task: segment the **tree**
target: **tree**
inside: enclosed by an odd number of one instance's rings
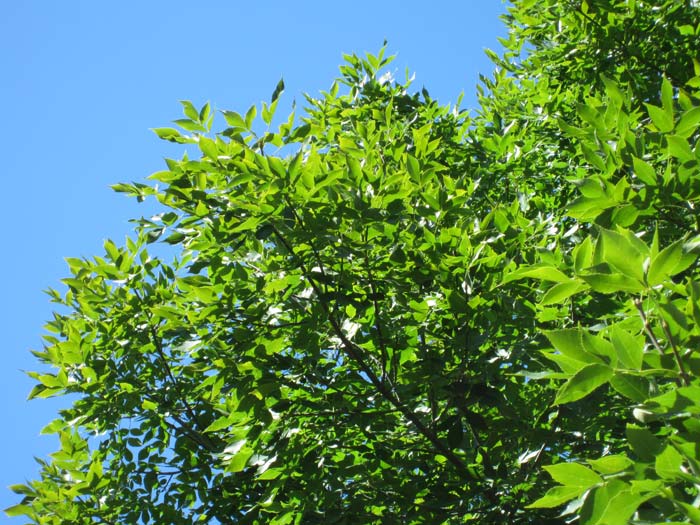
[[[493,78],[483,78],[478,115],[445,106],[382,73],[392,57],[346,55],[339,80],[317,98],[310,97],[303,118],[271,126],[283,83],[260,109],[264,131],[253,106],[244,114],[223,110],[227,128],[212,134],[213,112],[208,104],[198,110],[187,101],[176,128],[156,128],[159,137],[198,148],[198,159],[167,160],[167,169],[150,176],[158,184],[117,184],[115,189],[141,199],[155,197],[166,209],[159,216],[140,220],[124,247],[107,240],[103,256],[71,260],[66,293],[50,292],[62,309],[47,325],[46,347],[36,355],[55,372],[39,374],[31,398],[76,393],[76,401],[43,431],[59,435],[61,448],[42,464],[41,479],[13,488],[24,500],[7,511],[39,523],[568,523],[699,523],[700,360],[699,197],[700,64],[697,60],[700,9],[695,1],[584,0],[574,2],[519,0],[504,18],[511,31]]]

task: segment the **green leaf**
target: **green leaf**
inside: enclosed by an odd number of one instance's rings
[[[213,423],[203,430],[205,432],[215,432],[222,429],[230,427],[232,422],[231,416],[222,416],[221,418],[215,419]]]
[[[295,142],[304,140],[309,134],[311,130],[311,126],[307,123],[306,123],[294,129],[294,131],[290,134],[289,141],[291,142]]]
[[[315,184],[315,179],[313,170],[306,168],[308,169],[302,169],[301,175],[301,179],[304,187],[309,190],[313,189]]]
[[[647,103],[645,103],[650,117],[654,125],[660,132],[665,133],[672,131],[674,126],[673,113],[665,111],[665,110],[657,106]]]
[[[695,525],[700,525],[700,509],[697,508],[697,506],[685,503],[686,502],[678,502],[683,509],[686,515],[691,521]],[[686,521],[682,523],[687,523]]]
[[[29,516],[32,514],[32,510],[30,506],[22,504],[18,504],[7,508],[3,511],[10,517],[15,517],[24,515]]]
[[[421,181],[420,167],[420,163],[416,158],[409,154],[407,157],[406,163],[407,169],[412,179],[417,182]]]
[[[670,135],[666,137],[668,146],[669,154],[683,162],[696,161],[695,156],[687,140],[681,136],[675,135]]]
[[[641,181],[650,186],[657,186],[657,178],[656,171],[651,165],[644,161],[636,157],[633,157],[633,164],[634,170],[636,175]]]
[[[640,247],[639,243],[632,233],[628,231],[618,232],[602,229],[599,242],[603,261],[608,263],[614,267],[624,276],[631,279],[642,281],[644,277],[644,271],[643,266],[649,250],[644,246]]]
[[[574,486],[558,486],[550,489],[547,492],[543,497],[528,505],[524,508],[553,508],[561,505],[569,501],[578,497],[585,492],[586,489],[582,489]]]
[[[644,346],[644,338],[634,336],[619,325],[613,325],[610,330],[610,338],[620,363],[627,368],[633,370],[641,370],[643,358]]]
[[[120,256],[120,252],[114,243],[110,239],[106,239],[103,245],[105,250],[111,261],[116,263]]]
[[[177,129],[173,128],[164,127],[162,128],[152,128],[152,130],[159,138],[173,142],[178,142],[182,137],[180,133]]]
[[[618,479],[609,479],[603,484],[592,489],[586,496],[580,511],[580,518],[582,523],[593,524],[598,524],[602,515],[603,515],[609,506],[611,499],[622,491],[629,489],[629,485]]]
[[[583,398],[599,387],[608,382],[613,375],[613,369],[606,365],[598,363],[593,363],[584,367],[571,377],[559,390],[554,402],[555,405],[569,403]]]
[[[203,154],[207,157],[212,160],[218,160],[219,151],[217,146],[215,142],[207,137],[201,136],[198,141],[199,147]]]
[[[257,114],[257,107],[253,104],[248,110],[246,113],[244,120],[245,120],[245,126],[247,129],[251,129],[255,118]]]
[[[619,274],[589,273],[589,274],[580,276],[593,290],[602,293],[607,294],[619,292],[629,292],[636,293],[644,290],[644,286],[639,280],[625,275]]]
[[[582,363],[601,362],[600,358],[592,354],[586,350],[583,344],[583,332],[579,329],[562,329],[558,330],[544,331],[544,334],[556,350],[560,352],[564,355]]]
[[[206,128],[202,126],[198,123],[192,121],[188,119],[177,119],[172,122],[187,131],[192,132],[207,132]]]
[[[680,119],[676,128],[676,133],[677,135],[686,139],[690,137],[697,129],[700,125],[700,107],[695,107],[685,112],[684,112]]]
[[[590,237],[587,237],[573,249],[572,254],[574,262],[574,269],[577,274],[587,269],[592,265],[593,257],[593,244]]]
[[[570,282],[571,280],[568,276],[556,268],[552,266],[544,264],[539,265],[521,266],[517,270],[506,275],[503,281],[504,284],[518,279],[529,278],[562,283]]]
[[[626,436],[635,454],[643,461],[654,461],[657,454],[661,451],[662,445],[658,440],[648,429],[632,424],[628,424],[626,430]]]
[[[700,386],[690,385],[692,386],[683,386],[654,397],[650,400],[650,404],[665,408],[669,411],[678,413],[682,412],[686,412],[694,414],[700,414]]]
[[[571,296],[587,288],[585,284],[577,280],[570,280],[572,281],[556,284],[548,289],[539,303],[544,306],[554,304],[559,304],[563,302]]]
[[[141,402],[141,407],[145,410],[149,410],[156,411],[158,408],[158,404],[152,401],[145,399]]]
[[[247,129],[246,123],[243,117],[237,112],[224,110],[222,113],[228,125],[235,128]]]
[[[262,220],[262,218],[253,216],[254,217],[249,217],[243,221],[238,225],[231,230],[233,234],[234,233],[256,229]]]
[[[276,100],[268,106],[264,101],[262,107],[262,118],[266,125],[271,125],[272,120],[276,111],[278,101]]]
[[[206,102],[202,107],[199,112],[199,121],[203,123],[206,123],[210,116],[211,112],[211,107],[209,102]]]
[[[242,471],[246,468],[248,461],[252,456],[254,452],[252,449],[244,445],[242,448],[225,462],[225,468],[226,472],[231,472],[233,473]]]
[[[669,81],[665,76],[662,81],[661,92],[661,98],[663,110],[673,118],[674,105],[673,102],[674,97],[673,94],[673,87]]]
[[[188,119],[195,121],[199,121],[199,116],[197,111],[194,106],[190,101],[186,100],[181,100],[180,102],[183,107],[183,112]]]
[[[681,469],[683,462],[683,457],[673,446],[668,444],[661,453],[656,456],[655,461],[655,469],[657,474],[664,479],[671,480],[679,478],[681,474]]]
[[[648,399],[650,387],[648,380],[638,376],[618,372],[610,379],[610,386],[624,396],[638,403],[643,403]]]
[[[650,286],[655,286],[662,283],[665,280],[675,275],[675,271],[681,261],[683,254],[683,241],[679,240],[663,249],[657,256],[652,259],[647,275],[647,281]]]
[[[582,331],[581,336],[582,343],[585,350],[591,353],[604,358],[606,362],[614,364],[617,362],[616,355],[613,345],[607,340],[600,335],[594,335],[587,331]]]
[[[597,523],[608,525],[628,525],[632,517],[642,503],[652,496],[646,495],[635,494],[630,491],[621,491],[611,498],[609,502]]]
[[[553,465],[543,467],[556,482],[568,487],[575,487],[581,489],[586,490],[593,486],[603,482],[602,478],[592,470],[578,463],[560,463]]]
[[[278,478],[283,472],[283,470],[279,468],[270,468],[261,473],[257,478],[259,480],[273,480]]]
[[[623,455],[612,455],[604,456],[598,459],[588,460],[588,462],[594,470],[603,475],[615,474],[625,470],[632,466],[635,463],[627,457]]]

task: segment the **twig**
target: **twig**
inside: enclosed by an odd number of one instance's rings
[[[680,378],[679,383],[683,383],[686,387],[690,385],[690,377],[687,372],[683,363],[679,352],[674,340],[672,336],[667,322],[662,319],[661,324],[668,341],[670,345],[675,359],[679,369],[679,374]]]
[[[183,393],[179,383],[174,376],[171,369],[157,333],[155,327],[150,326],[150,331],[157,354],[162,362],[168,378],[175,388],[179,398],[182,402],[189,417],[191,422],[201,425],[193,409],[187,400],[186,396]],[[191,438],[211,452],[216,452],[216,447],[208,438],[197,431],[189,424],[175,415],[171,416],[176,420]]]
[[[377,299],[378,295],[376,286],[369,260],[369,256],[367,251],[365,251],[365,265],[370,288],[371,299],[374,309],[375,328],[377,332],[377,336],[380,350],[382,355],[381,365],[382,369],[382,381],[387,381],[392,382],[387,373],[387,368],[389,361],[389,357],[380,317],[380,311]],[[365,234],[365,243],[366,241],[366,232]]]
[[[662,356],[664,352],[660,345],[649,324],[648,320],[644,311],[642,303],[639,298],[634,298],[633,301],[643,322],[643,327],[645,332],[649,338],[653,345]]]

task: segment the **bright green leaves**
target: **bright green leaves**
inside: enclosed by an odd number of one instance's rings
[[[582,291],[587,288],[586,284],[574,279],[564,282],[558,283],[548,289],[542,297],[539,304],[542,306],[546,306],[560,304],[570,297]]]
[[[600,253],[599,258],[600,262],[608,264],[614,272],[640,282],[644,280],[644,264],[649,252],[649,247],[629,230],[614,231],[602,229],[597,247]],[[640,291],[630,282],[629,286],[634,289],[628,291]]]
[[[238,113],[234,111],[224,110],[223,109],[222,113],[228,125],[232,128],[239,128],[242,130],[248,129],[248,125],[245,119]]]
[[[596,361],[600,362],[602,357],[608,357],[608,353],[601,355],[596,348],[602,348],[605,344],[602,338],[598,344],[591,344],[595,337],[589,335],[586,331],[579,329],[561,329],[545,332],[545,335],[552,344],[555,350],[563,355],[581,363],[588,363],[592,361]]]
[[[519,279],[530,278],[546,281],[551,281],[557,283],[565,283],[570,280],[568,276],[555,267],[541,263],[540,265],[524,266],[511,273],[506,276],[504,283]]]
[[[555,465],[545,466],[543,470],[547,471],[554,481],[566,486],[577,487],[583,490],[586,490],[594,485],[602,482],[602,478],[590,469],[582,465],[575,463],[563,463]]]
[[[693,254],[686,251],[684,241],[681,239],[666,247],[657,254],[651,261],[647,275],[647,281],[650,286],[655,286],[660,284],[688,268],[692,264],[694,263],[696,258]]]
[[[656,455],[654,465],[655,470],[658,476],[663,479],[670,480],[678,479],[682,476],[683,472],[682,466],[684,462],[684,457],[669,443],[660,454]]]
[[[668,133],[674,129],[674,102],[673,87],[667,78],[663,78],[661,89],[661,96],[662,108],[648,103],[645,103],[649,116],[655,128],[662,133]]]
[[[655,168],[651,165],[645,161],[636,157],[633,157],[633,165],[635,174],[641,181],[650,186],[657,186],[657,176]]]
[[[606,383],[612,378],[614,371],[609,366],[597,363],[593,363],[583,367],[579,370],[567,380],[557,393],[554,404],[560,404],[569,403],[581,399],[589,394],[598,387]]]
[[[673,130],[674,126],[673,111],[664,109],[654,105],[646,103],[645,105],[647,109],[650,119],[657,130],[663,133],[667,133]]]
[[[212,108],[182,101],[184,117],[155,132],[165,140],[194,145],[197,158],[172,159],[146,183],[118,184],[114,188],[140,199],[154,195],[166,212],[136,221],[137,233],[122,246],[106,240],[102,256],[68,260],[67,292],[50,294],[69,313],[54,316],[38,358],[54,370],[34,374],[34,398],[77,392],[77,401],[45,430],[60,436],[61,449],[42,466],[41,480],[16,489],[24,499],[9,513],[80,523],[298,523],[338,516],[350,523],[493,523],[534,524],[558,519],[592,525],[697,521],[700,363],[695,355],[700,335],[698,131],[700,124],[696,90],[685,71],[696,48],[694,26],[679,3],[583,2],[579,9],[550,0],[515,2],[502,67],[480,85],[480,106],[473,120],[381,72],[392,57],[347,55],[339,80],[309,103],[298,125],[294,116],[273,127],[284,82],[278,82],[268,103],[222,114],[225,130],[212,133]],[[560,518],[552,518],[551,508],[570,502]],[[165,242],[171,263],[152,245]],[[557,485],[547,490],[547,474]]]
[[[629,458],[623,455],[608,455],[600,458],[587,461],[596,472],[605,475],[609,475],[616,474],[629,468],[634,464]]]
[[[561,505],[580,496],[586,489],[582,490],[579,486],[556,486],[549,489],[545,495],[527,506],[526,508],[553,508]]]
[[[549,352],[545,353],[546,357],[557,364],[567,379],[557,392],[554,404],[568,403],[582,399],[601,386],[609,382],[616,389],[628,397],[636,396],[645,390],[636,382],[645,380],[629,374],[641,370],[643,346],[643,341],[618,326],[613,326],[610,332],[610,341],[599,335],[592,335],[582,329],[568,329],[544,332],[554,347],[555,353]],[[642,401],[648,397],[648,387]]]
[[[154,128],[153,130],[159,138],[173,142],[182,143],[189,143],[196,142],[196,134],[201,133],[208,133],[211,129],[213,118],[209,103],[206,103],[198,112],[190,101],[183,100],[181,103],[183,107],[183,112],[186,118],[178,119],[173,122],[185,131],[195,133],[195,136],[182,135],[176,128]]]
[[[642,293],[665,283],[670,284],[672,278],[686,270],[697,261],[697,257],[692,244],[680,239],[659,251],[646,243],[631,231],[623,228],[612,230],[600,228],[600,233],[597,238],[587,237],[571,251],[572,267],[570,277],[559,268],[544,263],[522,266],[505,276],[504,283],[527,278],[556,283],[545,288],[539,303],[541,307],[560,304],[579,293],[589,291],[605,294],[626,293]]]
[[[700,126],[700,105],[689,109],[683,113],[676,127],[676,135],[685,139],[690,138]]]
[[[644,348],[644,337],[640,335],[636,336],[631,333],[619,324],[611,325],[609,332],[611,341],[615,350],[619,363],[623,366],[631,370],[640,370],[642,365]]]
[[[595,485],[602,483],[603,479],[592,470],[578,463],[561,463],[563,464],[552,465],[544,467],[551,477],[562,485],[551,489],[541,498],[529,505],[528,508],[547,508],[556,507],[564,503],[581,495]]]
[[[152,131],[160,138],[171,142],[182,143],[189,143],[193,142],[193,139],[189,137],[181,135],[177,129],[173,128],[165,127],[159,128],[153,128]]]
[[[588,524],[698,522],[687,509],[697,504],[697,474],[684,478],[680,473],[698,472],[696,402],[689,388],[695,388],[700,367],[694,356],[698,335],[697,253],[688,239],[698,235],[699,184],[697,134],[700,123],[697,94],[696,41],[697,12],[663,1],[651,10],[641,2],[611,5],[584,1],[578,10],[569,10],[554,2],[519,2],[511,13],[516,24],[506,45],[514,58],[503,66],[518,82],[497,76],[484,85],[499,95],[498,104],[483,97],[495,133],[504,134],[505,123],[537,129],[536,148],[527,148],[528,162],[519,162],[513,150],[503,168],[511,185],[521,169],[532,179],[543,173],[562,184],[550,186],[551,193],[564,196],[554,224],[568,233],[542,238],[536,249],[518,256],[500,285],[506,290],[518,289],[535,315],[540,336],[536,345],[549,363],[521,374],[550,383],[561,429],[574,428],[552,462],[588,463],[595,472],[584,489],[569,477],[534,502],[533,508],[547,508],[569,503],[561,518]],[[610,421],[604,443],[613,453],[600,457],[600,450],[587,445],[602,438],[586,432],[593,425],[572,422],[597,418]],[[605,41],[620,53],[616,62],[590,52]],[[493,153],[492,166],[498,166],[504,152],[495,147],[505,141],[479,137]],[[638,30],[642,19],[653,21],[654,35]],[[518,62],[524,41],[531,45],[524,63]],[[622,435],[620,421],[637,419],[642,425],[629,425]],[[632,65],[622,57],[646,57]],[[532,93],[523,105],[523,91]]]

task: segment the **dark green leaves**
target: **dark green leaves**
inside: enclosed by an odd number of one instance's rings
[[[280,79],[275,88],[272,94],[270,99],[271,103],[275,103],[282,93],[283,93],[285,86],[283,79]]]

